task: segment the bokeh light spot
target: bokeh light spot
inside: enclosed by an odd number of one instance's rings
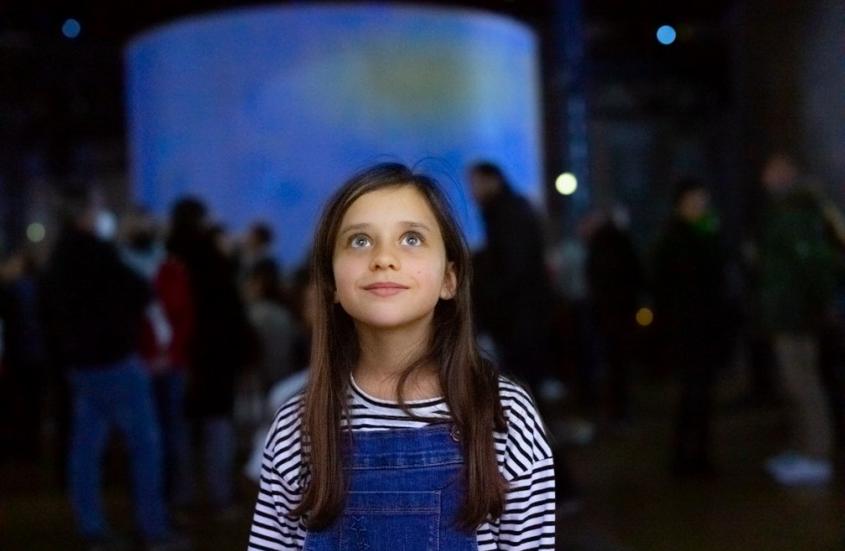
[[[65,37],[69,39],[74,39],[78,37],[81,32],[81,24],[76,19],[70,18],[64,22],[62,28],[62,32]]]
[[[26,233],[27,237],[31,242],[36,243],[43,241],[46,235],[46,230],[43,224],[35,222],[30,224],[27,228]]]
[[[576,192],[578,187],[577,178],[572,173],[566,172],[557,177],[555,183],[556,190],[563,195],[571,195]]]
[[[636,314],[636,321],[639,326],[644,327],[648,327],[653,323],[654,319],[654,315],[651,309],[644,307],[638,310]]]
[[[675,42],[677,35],[676,30],[672,26],[668,25],[664,25],[659,27],[656,34],[658,41],[662,44],[668,46]]]

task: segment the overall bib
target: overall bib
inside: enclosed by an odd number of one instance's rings
[[[350,484],[343,513],[325,530],[307,533],[304,544],[304,551],[477,551],[477,537],[475,531],[467,532],[456,525],[457,514],[463,502],[465,483],[464,465],[461,448],[451,430],[452,425],[440,424],[421,428],[378,431],[356,431],[349,443],[351,451],[344,467]]]

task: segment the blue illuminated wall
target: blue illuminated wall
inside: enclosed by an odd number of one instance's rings
[[[233,230],[240,231],[256,218],[272,222],[279,237],[278,252],[287,266],[303,261],[318,212],[328,195],[353,172],[377,161],[392,160],[415,164],[444,183],[473,245],[483,240],[480,222],[462,174],[467,164],[483,157],[500,163],[519,189],[538,203],[542,196],[538,53],[536,37],[523,25],[488,13],[464,10],[386,6],[315,6],[248,9],[183,20],[147,32],[131,42],[126,51],[128,109],[133,186],[139,200],[164,215],[174,199],[186,193],[204,197],[214,213]]]

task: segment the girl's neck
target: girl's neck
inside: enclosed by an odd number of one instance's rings
[[[368,394],[380,399],[394,401],[398,399],[397,386],[401,373],[408,367],[410,363],[424,354],[430,342],[430,323],[415,327],[390,330],[377,329],[358,326],[357,330],[360,346],[360,358],[352,373],[358,386]],[[404,400],[415,400],[439,397],[441,395],[436,366],[422,366],[410,375],[405,386]]]

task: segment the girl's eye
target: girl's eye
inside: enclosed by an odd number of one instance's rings
[[[419,246],[423,243],[423,239],[421,235],[415,232],[410,232],[405,234],[402,239],[402,243],[410,246],[415,247]]]
[[[370,239],[366,235],[358,234],[360,235],[355,235],[350,238],[350,245],[354,248],[362,248],[368,246],[370,243]]]

